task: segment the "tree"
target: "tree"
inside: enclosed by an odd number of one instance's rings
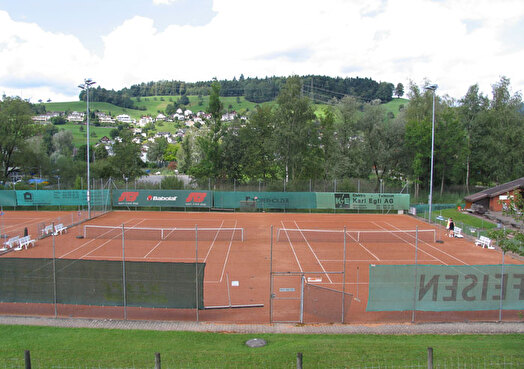
[[[63,115],[59,115],[51,118],[51,121],[53,125],[62,125],[67,123],[67,119]]]
[[[155,139],[155,141],[149,146],[148,155],[148,160],[150,161],[159,162],[163,161],[163,158],[166,151],[168,147],[168,142],[166,138],[164,137],[159,137]]]
[[[274,122],[272,107],[268,105],[258,106],[244,126],[239,130],[239,134],[245,143],[245,150],[242,162],[244,174],[253,179],[263,179],[263,180],[276,177],[275,158],[274,152],[275,148],[273,138]]]
[[[52,140],[54,151],[64,156],[71,156],[73,151],[74,146],[73,141],[73,136],[71,132],[72,131],[62,130],[53,135]]]
[[[199,162],[190,168],[190,173],[198,178],[217,178],[223,175],[222,149],[220,143],[220,141],[224,133],[222,129],[222,124],[221,119],[223,106],[220,100],[220,84],[215,80],[212,85],[209,100],[208,112],[211,114],[211,118],[208,122],[208,129],[206,134],[196,137],[196,144],[200,152],[201,157]]]
[[[478,125],[481,118],[488,108],[489,104],[489,100],[481,94],[479,94],[479,86],[476,84],[469,88],[465,96],[460,101],[460,105],[458,109],[459,120],[465,133],[465,140],[464,153],[466,162],[465,163],[465,183],[466,193],[469,193],[471,173],[472,143],[472,137],[474,129]]]
[[[521,230],[505,229],[496,229],[489,232],[489,237],[490,237],[496,240],[498,246],[502,249],[504,253],[512,252],[521,256],[524,256],[524,232]],[[509,202],[503,210],[504,215],[509,216],[520,222],[524,221],[524,198],[521,191],[516,190],[512,196],[508,193]]]
[[[275,111],[275,137],[277,160],[280,164],[281,169],[285,175],[285,181],[297,179],[303,171],[307,156],[310,151],[310,139],[318,139],[318,133],[316,127],[312,124],[315,117],[310,100],[302,95],[302,83],[300,77],[296,76],[289,77],[277,98],[277,107]]]
[[[119,178],[126,178],[131,180],[141,175],[143,163],[140,157],[141,153],[141,149],[139,145],[132,142],[132,133],[127,130],[123,130],[120,135],[122,139],[121,141],[117,141],[113,146],[114,156],[108,159],[112,165],[115,176]]]
[[[0,180],[6,180],[10,172],[15,169],[16,164],[13,160],[16,153],[25,143],[25,139],[32,136],[36,130],[31,118],[32,114],[31,105],[27,102],[19,98],[4,97],[0,102],[0,160],[1,166]]]
[[[357,124],[363,144],[366,161],[368,164],[368,168],[373,168],[377,181],[376,189],[378,190],[382,180],[387,180],[394,176],[397,177],[401,174],[400,165],[405,155],[403,144],[405,133],[405,126],[402,121],[386,119],[386,113],[384,109],[381,105],[373,104],[366,104],[362,115]]]
[[[404,94],[404,87],[402,83],[398,83],[396,87],[395,86],[394,95],[398,98],[402,97]]]

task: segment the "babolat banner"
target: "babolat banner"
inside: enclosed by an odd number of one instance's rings
[[[338,209],[367,210],[408,210],[409,206],[410,198],[409,194],[362,193],[335,193],[335,208]]]
[[[209,191],[172,190],[114,190],[112,196],[113,202],[113,206],[165,207],[212,207],[213,201],[213,193]]]
[[[454,266],[432,265],[371,265],[369,272],[369,296],[366,311],[406,311],[410,310],[429,311],[470,311],[493,310],[520,310],[524,309],[524,265],[468,265]]]

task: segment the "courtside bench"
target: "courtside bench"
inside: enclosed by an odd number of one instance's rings
[[[34,246],[35,245],[35,241],[36,240],[32,239],[29,235],[18,239],[19,246],[14,249],[14,250],[19,251],[23,249],[24,247],[27,251],[27,249],[29,246],[30,245]]]
[[[4,241],[4,246],[1,250],[1,251],[5,251],[5,250],[13,248],[18,242],[20,238],[19,236],[14,236],[16,237],[9,238],[5,243]]]
[[[67,231],[67,227],[66,227],[61,223],[55,226],[55,235],[62,234],[62,233]]]
[[[492,245],[492,240],[489,238],[485,236],[481,236],[475,241],[475,245],[480,246],[483,248],[494,249],[496,248]]]
[[[458,227],[455,227],[454,230],[454,237],[457,238],[464,238],[463,234],[462,233],[462,229]]]
[[[53,225],[51,224],[46,226],[45,227],[42,231],[42,235],[48,235],[53,232]]]

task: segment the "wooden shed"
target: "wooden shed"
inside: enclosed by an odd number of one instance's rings
[[[524,177],[502,184],[465,197],[464,199],[466,203],[465,208],[470,209],[474,206],[480,206],[487,210],[494,211],[502,211],[504,204],[508,204],[510,197],[517,191],[524,192]]]

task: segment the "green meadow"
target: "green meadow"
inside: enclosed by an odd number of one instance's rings
[[[507,363],[507,368],[516,368],[524,366],[524,336],[519,334],[493,335],[341,335],[244,334],[132,330],[64,328],[7,325],[0,327],[4,338],[0,352],[0,367],[23,367],[24,350],[30,350],[33,368],[153,368],[155,361],[155,353],[161,353],[162,368],[295,368],[297,352],[303,353],[304,368],[323,368],[384,367],[425,367],[428,347],[433,347],[435,363],[447,368],[464,367],[459,364],[482,363]],[[267,347],[250,348],[245,345],[246,341],[253,338],[261,338],[267,341]]]

